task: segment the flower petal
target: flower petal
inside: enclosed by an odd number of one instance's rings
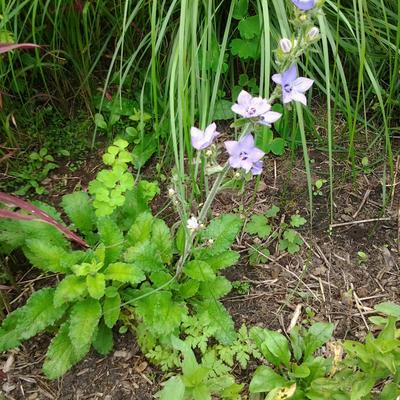
[[[269,126],[281,118],[282,114],[274,111],[269,111],[267,112],[261,116],[259,122],[260,124]]]
[[[306,96],[303,93],[293,90],[291,94],[292,100],[299,102],[306,106],[307,104]]]
[[[246,110],[247,108],[239,104],[236,104],[236,103],[232,105],[231,109],[234,113],[238,114],[243,117],[247,117],[247,112]]]
[[[292,0],[292,3],[301,10],[306,11],[310,10],[310,9],[314,8],[316,1],[314,0]]]
[[[239,143],[238,143],[240,147],[247,150],[248,149],[250,149],[254,147],[254,139],[252,135],[250,134],[248,134],[241,139],[240,139]]]
[[[252,97],[247,91],[243,90],[242,89],[238,96],[237,101],[238,104],[243,106],[247,108],[249,106],[252,99]]]
[[[310,89],[314,82],[312,79],[307,78],[303,77],[298,77],[293,83],[293,88],[298,92],[303,92],[303,93],[309,89]]]
[[[253,163],[254,163],[260,160],[265,154],[264,152],[256,147],[252,147],[254,148],[250,150],[248,154],[248,160],[249,160]]]
[[[282,85],[290,84],[297,79],[297,67],[294,63],[292,66],[285,71],[282,75]]]
[[[261,161],[256,161],[258,162],[254,163],[251,169],[252,174],[255,175],[260,175],[262,172],[263,162]]]
[[[272,76],[272,81],[276,83],[277,84],[282,85],[282,74],[275,74],[273,75]]]
[[[236,155],[236,154],[240,153],[240,148],[238,151],[238,142],[236,141],[227,141],[223,143],[228,153],[232,156]]]

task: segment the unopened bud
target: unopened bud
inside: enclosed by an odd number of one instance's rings
[[[303,22],[307,21],[307,15],[303,14],[301,14],[299,18],[300,21]]]
[[[205,153],[206,156],[209,157],[212,155],[212,152],[209,148]]]
[[[289,39],[285,38],[284,38],[279,41],[279,46],[282,51],[282,52],[286,54],[291,52],[292,48],[292,43]]]
[[[171,199],[175,194],[175,190],[171,188],[169,188],[168,191],[168,195]]]
[[[314,27],[309,30],[308,35],[307,35],[309,40],[314,40],[318,37],[320,32],[318,28],[316,27]]]
[[[236,172],[234,176],[234,177],[238,179],[239,177],[240,179],[241,175],[239,172]]]

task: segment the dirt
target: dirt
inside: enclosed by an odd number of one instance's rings
[[[246,282],[251,286],[248,294],[242,294],[234,289],[223,301],[239,327],[242,323],[260,325],[285,332],[294,317],[296,308],[301,310],[298,322],[314,320],[332,322],[336,325],[335,338],[363,338],[370,328],[368,316],[372,314],[374,305],[384,301],[400,302],[399,227],[400,186],[397,179],[393,197],[389,197],[386,209],[382,207],[381,173],[376,170],[367,175],[359,174],[354,181],[343,178],[343,164],[335,166],[334,216],[333,225],[329,230],[329,186],[324,185],[322,195],[314,196],[313,226],[309,223],[299,230],[305,242],[300,252],[294,255],[279,252],[275,244],[270,245],[271,256],[267,263],[249,267],[247,252],[255,240],[247,234],[240,235],[234,247],[243,255],[239,264],[224,273],[232,281]],[[51,336],[44,334],[27,342],[19,349],[2,355],[3,369],[8,360],[11,369],[6,373],[0,373],[2,391],[6,399],[118,399],[149,400],[159,389],[163,377],[157,369],[149,365],[139,350],[133,336],[115,334],[115,349],[109,357],[101,357],[93,352],[60,380],[51,383],[42,375],[41,366]],[[296,161],[268,158],[256,195],[252,189],[253,181],[244,193],[224,192],[217,198],[213,212],[215,216],[223,212],[236,211],[244,204],[244,210],[239,210],[245,218],[255,212],[263,212],[274,204],[283,209],[286,222],[296,210],[310,222],[311,217],[308,209],[307,184],[302,160],[300,155]],[[80,185],[84,190],[99,168],[99,155],[95,154],[83,168],[72,175],[66,171],[55,171],[55,177],[64,177],[65,188],[52,191],[50,182],[48,201],[56,203],[61,195]],[[327,176],[327,161],[325,153],[315,151],[310,154],[316,161],[313,170],[313,179]],[[160,211],[170,222],[173,214],[169,208],[163,211],[164,203],[159,199],[153,205],[153,211]],[[364,261],[357,254],[360,250],[367,255]],[[34,285],[30,284],[23,298],[31,291]],[[386,191],[390,196],[392,187],[388,186]]]

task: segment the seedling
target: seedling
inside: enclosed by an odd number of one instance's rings
[[[327,183],[327,180],[323,179],[319,179],[315,181],[313,191],[313,195],[316,196],[322,196],[322,190],[323,186]]]

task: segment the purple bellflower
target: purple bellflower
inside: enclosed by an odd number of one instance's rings
[[[315,7],[316,1],[317,0],[292,0],[292,3],[298,8],[303,11],[307,11]]]
[[[224,144],[230,156],[228,160],[229,163],[232,168],[243,168],[247,172],[251,171],[255,175],[259,175],[262,170],[262,164],[261,159],[265,153],[259,149],[254,145],[254,137],[250,134],[248,134],[242,138],[238,141],[226,141]]]
[[[191,143],[194,148],[198,150],[204,149],[211,145],[215,137],[220,134],[216,131],[216,124],[212,123],[203,131],[193,126],[190,131],[191,137]]]
[[[281,74],[274,74],[271,79],[277,84],[281,85],[282,91],[283,103],[286,104],[292,101],[296,101],[300,102],[305,105],[307,105],[306,98],[304,94],[312,85],[314,81],[310,79],[303,77],[297,77],[297,68],[295,64],[287,70]]]
[[[267,100],[260,97],[252,97],[249,93],[242,89],[238,96],[237,103],[231,107],[232,111],[241,116],[245,118],[253,118],[258,117],[263,114],[267,112],[271,107]]]

